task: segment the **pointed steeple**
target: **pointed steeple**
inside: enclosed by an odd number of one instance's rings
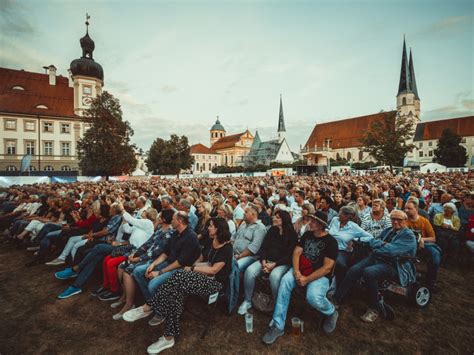
[[[409,66],[409,71],[410,77],[411,83],[410,81],[410,86],[415,96],[415,99],[418,100],[420,99],[418,95],[416,81],[414,70],[413,58],[412,54],[412,50],[410,47]]]
[[[258,130],[256,130],[256,131],[253,142],[251,147],[251,151],[259,149],[261,142],[261,140],[259,136]]]
[[[279,115],[278,132],[286,132],[284,120],[284,117],[282,103],[282,96],[280,93],[280,104]]]
[[[404,93],[411,92],[412,92],[411,85],[410,74],[408,65],[406,47],[405,39],[404,37],[403,48],[402,57],[401,68],[399,86],[399,88],[397,96]]]

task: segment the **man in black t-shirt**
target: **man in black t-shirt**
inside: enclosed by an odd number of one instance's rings
[[[283,335],[287,313],[292,291],[296,286],[303,287],[307,287],[306,294],[306,298],[309,304],[327,317],[323,327],[324,331],[328,334],[333,332],[337,324],[338,313],[333,304],[327,299],[326,295],[329,288],[334,267],[338,252],[337,242],[334,237],[328,234],[325,229],[327,226],[327,215],[321,212],[316,212],[316,216],[310,216],[315,222],[315,230],[304,233],[299,243],[293,253],[292,263],[293,267],[284,275],[281,281],[271,323],[269,328],[263,338],[263,342],[269,345],[275,342],[277,338]]]

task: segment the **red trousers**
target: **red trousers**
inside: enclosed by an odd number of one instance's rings
[[[117,272],[119,264],[126,260],[126,256],[113,257],[109,255],[104,258],[103,263],[103,284],[102,286],[112,292],[119,292],[119,287],[118,272]]]

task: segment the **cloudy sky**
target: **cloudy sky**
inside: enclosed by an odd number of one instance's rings
[[[105,89],[120,99],[126,120],[130,121],[135,131],[134,141],[146,151],[156,137],[166,138],[172,133],[188,135],[190,142],[208,144],[210,127],[218,114],[229,135],[249,128],[253,133],[257,128],[263,140],[275,136],[278,122],[279,97],[282,93],[288,140],[294,150],[305,143],[315,123],[379,112],[395,108],[399,76],[403,35],[413,50],[416,75],[422,110],[422,120],[427,120],[472,115],[474,111],[473,85],[474,2],[454,0],[389,0],[237,1],[111,1],[36,1],[0,0],[0,66],[42,73],[42,66],[54,64],[61,75],[66,76],[70,62],[81,55],[79,40],[85,33],[85,12],[91,15],[90,34],[97,46],[93,56],[105,69]]]

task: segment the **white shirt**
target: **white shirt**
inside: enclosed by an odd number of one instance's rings
[[[133,217],[128,213],[126,212],[122,215],[127,224],[123,224],[123,232],[130,234],[129,242],[137,248],[147,241],[154,233],[154,226],[152,221],[148,219],[138,219]]]

